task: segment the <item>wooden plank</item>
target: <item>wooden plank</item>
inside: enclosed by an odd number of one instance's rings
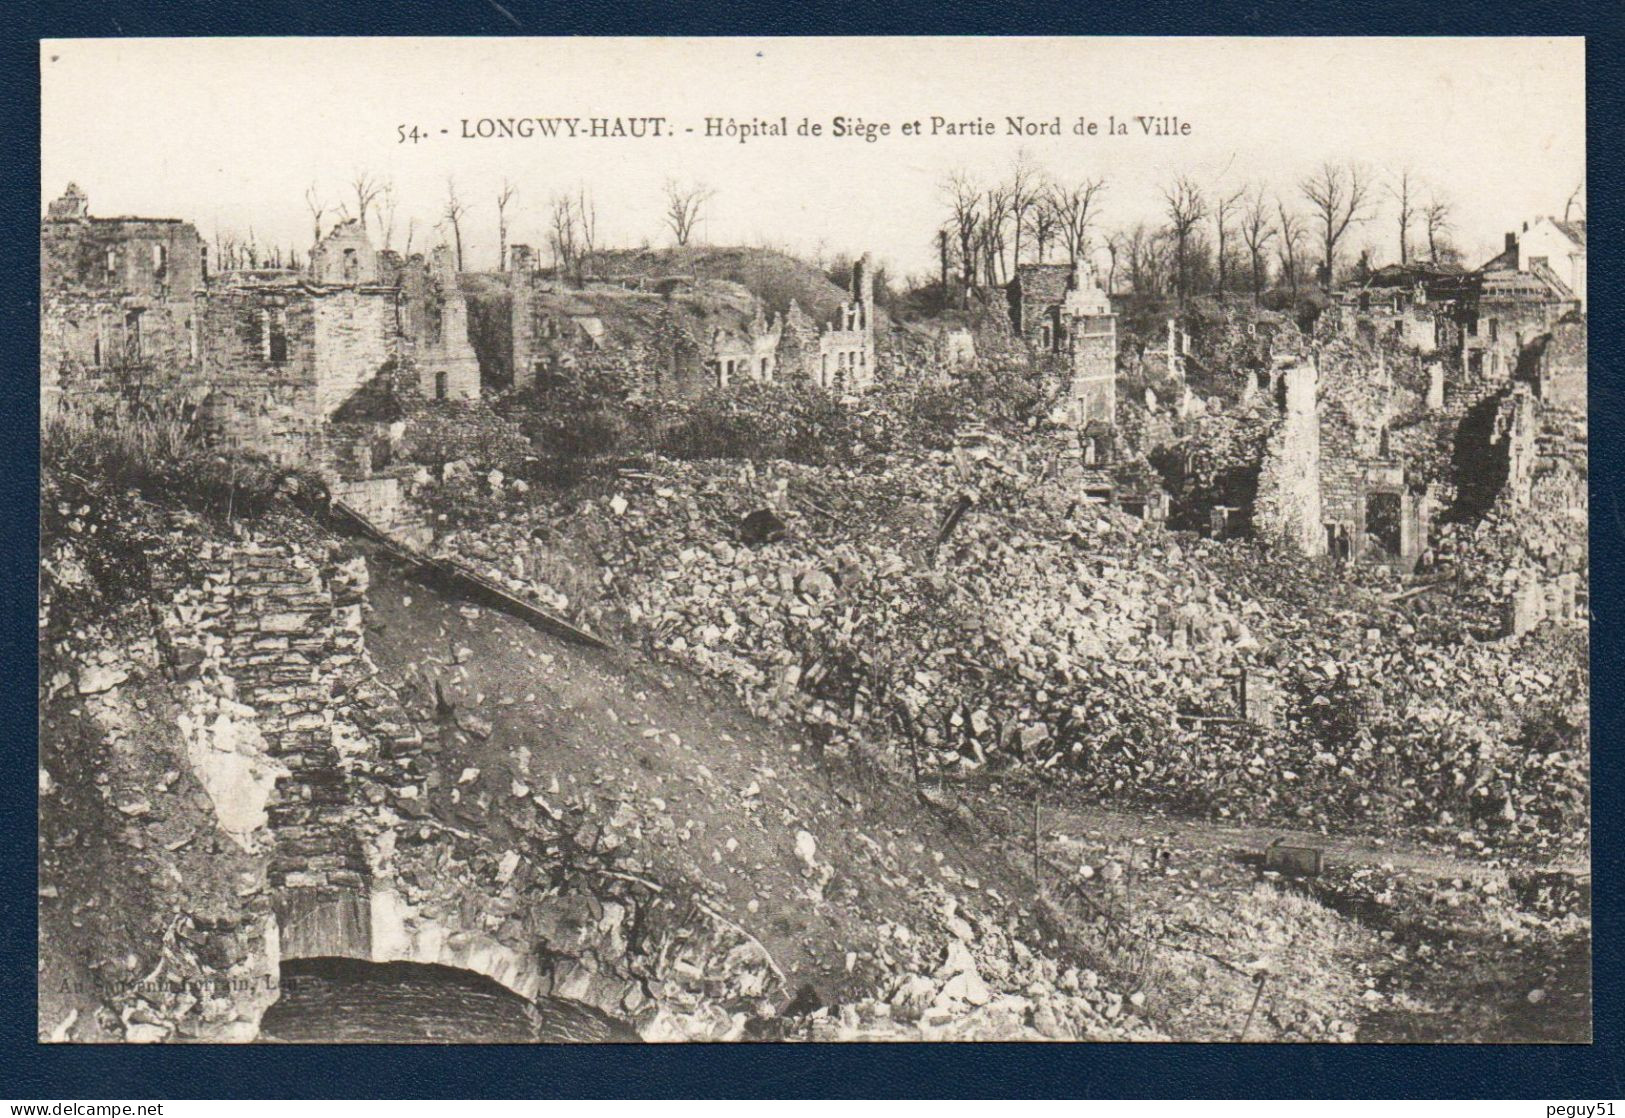
[[[560,638],[608,651],[614,647],[602,638],[549,611],[518,597],[494,581],[452,560],[430,556],[396,538],[357,510],[336,498],[330,504],[340,518],[379,544],[400,561],[435,573],[465,595]]]

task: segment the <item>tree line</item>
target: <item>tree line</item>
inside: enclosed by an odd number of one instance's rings
[[[305,190],[304,201],[311,220],[311,245],[318,243],[333,224],[354,219],[382,250],[393,251],[400,236],[402,255],[410,255],[421,232],[417,217],[408,217],[403,226],[398,222],[399,200],[393,181],[362,169],[337,194],[325,192],[314,182]],[[581,283],[591,273],[595,254],[604,247],[599,236],[598,209],[592,193],[585,185],[549,195],[543,215],[545,248],[550,252],[556,273]],[[251,225],[246,233],[216,228],[213,238],[215,266],[226,270],[299,268],[302,257],[298,247],[275,245],[259,238]],[[703,182],[681,182],[670,178],[662,186],[662,226],[678,248],[695,242],[716,192]],[[436,243],[451,247],[458,271],[469,270],[464,234],[475,217],[454,176],[447,178],[445,195],[427,232]],[[517,186],[504,177],[493,199],[497,247],[495,267],[503,271],[509,267],[510,233],[520,193]]]
[[[1384,198],[1393,200],[1391,218],[1397,227],[1400,262],[1456,263],[1461,256],[1452,241],[1452,200],[1408,168],[1380,175],[1362,163],[1327,161],[1285,190],[1259,182],[1208,181],[1183,173],[1160,185],[1159,219],[1108,229],[1101,217],[1109,186],[1104,176],[1056,177],[1020,152],[1000,180],[985,182],[962,170],[951,171],[940,185],[945,215],[935,235],[939,282],[944,292],[957,288],[961,300],[975,287],[1006,284],[1021,264],[1109,261],[1105,280],[1108,290],[1183,297],[1206,292],[1249,291],[1256,297],[1275,286],[1298,294],[1303,288],[1328,286],[1343,277],[1357,232],[1379,218]],[[1369,267],[1368,249],[1358,256]]]

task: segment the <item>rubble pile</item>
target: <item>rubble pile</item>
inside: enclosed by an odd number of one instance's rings
[[[800,1035],[813,1040],[1168,1040],[1144,1015],[1145,993],[1125,992],[1091,968],[1066,965],[1033,950],[1011,928],[960,907],[950,893],[938,887],[933,896],[941,932],[927,936],[890,922],[880,925],[880,958],[889,966],[874,996],[809,1013]]]
[[[603,590],[581,615],[619,618],[655,649],[729,683],[757,713],[806,725],[815,744],[841,752],[861,740],[911,742],[928,774],[1021,763],[1050,770],[1103,799],[1172,806],[1220,816],[1370,827],[1416,825],[1470,845],[1510,838],[1575,838],[1569,807],[1586,786],[1583,746],[1532,757],[1515,748],[1523,711],[1576,666],[1572,655],[1546,664],[1503,644],[1431,643],[1382,595],[1394,586],[1381,571],[1340,582],[1306,563],[1252,546],[1161,533],[1109,507],[1070,501],[1042,467],[1007,456],[919,451],[846,468],[661,461],[623,476],[615,491],[565,508],[509,503],[504,521],[451,533],[442,545],[526,591],[516,574],[525,553],[548,551],[536,537],[568,538],[598,559]],[[1237,717],[1236,672],[1258,666],[1278,674],[1292,702],[1282,725],[1252,725]],[[783,537],[752,545],[741,532],[742,518],[763,507],[784,524]],[[1478,827],[1484,800],[1504,804]],[[509,572],[479,556],[505,555]],[[963,497],[970,510],[949,525]]]

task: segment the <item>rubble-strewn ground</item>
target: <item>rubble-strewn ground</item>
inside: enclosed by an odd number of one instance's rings
[[[460,970],[443,1001],[470,1011],[441,1037],[608,1037],[632,1028],[645,1039],[1584,1040],[1589,1035],[1588,662],[1584,627],[1550,620],[1498,637],[1508,573],[1553,557],[1568,565],[1585,527],[1565,499],[1439,526],[1434,568],[1407,580],[1382,567],[1331,568],[1255,542],[1202,540],[1078,498],[1078,451],[1054,434],[1005,422],[991,435],[925,392],[900,410],[879,395],[849,409],[827,400],[753,431],[771,396],[684,405],[677,437],[787,450],[832,429],[813,465],[764,455],[681,461],[648,455],[520,479],[469,461],[421,469],[410,494],[440,553],[619,643],[620,651],[588,651],[415,579],[380,550],[336,536],[259,477],[248,508],[235,463],[204,462],[210,507],[199,509],[193,479],[146,453],[81,462],[44,485],[40,783],[41,1038],[250,1040],[278,992],[267,840],[238,814],[226,821],[196,752],[199,710],[257,719],[176,674],[155,646],[179,599],[152,587],[201,581],[203,546],[355,554],[366,559],[365,645],[333,679],[335,705],[387,693],[375,743],[347,741],[367,856],[388,872],[416,933],[504,949],[545,977],[523,1024],[507,999]],[[271,1018],[271,1038],[316,1039],[325,1013],[353,1015],[360,1039],[391,1039],[366,1004],[368,971],[329,974]],[[1242,408],[1188,423],[1209,461],[1184,494],[1217,489],[1264,420]],[[1278,837],[1323,848],[1328,868],[1312,880],[1265,872],[1260,851]],[[400,970],[393,994],[419,1024],[432,1017],[436,973]],[[1245,712],[1236,700],[1242,670],[1270,679],[1279,701]]]
[[[1025,453],[978,464],[947,453],[900,455],[846,469],[655,461],[605,491],[537,504],[497,475],[447,486],[445,551],[542,600],[728,683],[758,713],[805,727],[820,747],[842,752],[867,743],[911,743],[927,775],[1034,766],[1091,800],[1345,833],[1405,832],[1471,852],[1516,849],[1576,853],[1587,845],[1586,644],[1584,630],[1547,624],[1516,640],[1488,641],[1426,631],[1437,603],[1412,601],[1390,577],[1340,574],[1257,546],[1169,535],[1111,509],[1066,500],[1066,486],[1045,479],[1054,464]],[[1288,709],[1273,727],[1236,720],[1236,671],[1262,663],[1278,676]],[[784,539],[756,546],[742,538],[741,517],[766,506],[785,522]],[[940,549],[935,533],[962,494],[969,508]]]

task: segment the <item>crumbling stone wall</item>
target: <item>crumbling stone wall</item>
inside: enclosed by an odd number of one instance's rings
[[[265,758],[280,772],[265,808],[273,844],[268,880],[276,895],[283,958],[328,955],[370,957],[369,924],[361,918],[371,874],[358,812],[367,803],[355,780],[358,763],[378,757],[378,739],[363,734],[337,695],[379,699],[363,649],[363,599],[368,583],[365,563],[332,547],[250,541],[242,545],[205,543],[197,556],[196,580],[166,575],[174,603],[164,616],[163,639],[179,674],[240,705]],[[388,744],[391,766],[371,768],[371,775],[405,776],[422,738],[403,719]]]
[[[420,394],[426,399],[459,401],[477,399],[480,394],[480,369],[478,357],[470,340],[468,302],[459,286],[449,247],[438,246],[428,261],[419,253],[403,260],[393,252],[379,253],[380,266],[385,280],[399,287],[399,330],[410,345],[418,374]]]
[[[209,391],[203,405],[206,428],[226,444],[246,448],[292,466],[325,462],[325,424],[358,389],[397,357],[394,288],[373,287],[322,289],[277,278],[246,276],[235,282],[211,288],[203,304],[203,328],[207,339],[203,377]]]
[[[523,469],[526,460],[533,455],[533,448],[520,425],[478,404],[466,404],[452,408],[412,407],[404,421],[399,452],[410,461],[439,465],[462,459],[478,466],[496,466],[513,473]]]
[[[193,225],[174,219],[89,217],[85,196],[70,184],[66,194],[54,202],[41,226],[40,256],[41,284],[40,319],[42,414],[121,403],[187,398],[198,367],[199,345],[196,297],[204,279],[204,247]]]
[[[1255,530],[1310,555],[1324,554],[1327,542],[1323,527],[1321,438],[1317,399],[1318,374],[1315,365],[1307,360],[1282,370],[1283,408],[1280,423],[1272,434],[1261,469],[1254,518]]]

